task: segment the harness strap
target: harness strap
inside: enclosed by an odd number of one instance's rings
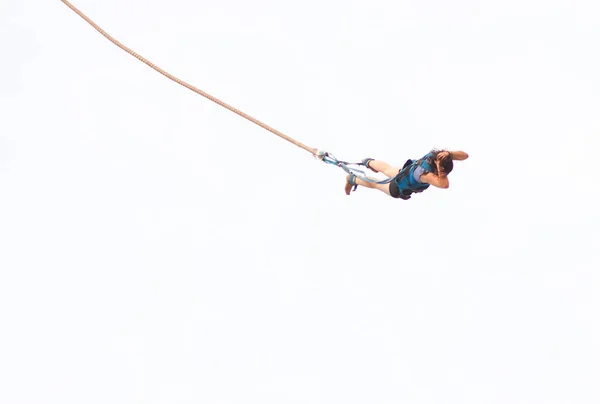
[[[393,178],[397,185],[398,185],[398,189],[402,199],[409,199],[413,193],[419,193],[424,191],[422,190],[417,190],[409,188],[400,188],[400,181],[406,177],[410,175],[414,175],[414,170],[422,164],[427,158],[422,158],[417,160],[407,160],[400,172]]]
[[[358,186],[356,182],[356,175],[354,174],[350,174],[348,178],[348,183],[353,186],[352,191],[356,191],[356,190]]]
[[[364,162],[356,163],[347,162],[339,160],[331,154],[327,152],[321,151],[317,151],[315,157],[328,164],[336,165],[344,170],[345,172],[366,182],[374,183],[379,184],[388,184],[393,181],[394,178],[387,178],[387,179],[378,181],[367,177],[365,171],[349,166],[365,166]]]

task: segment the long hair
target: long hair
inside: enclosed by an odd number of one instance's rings
[[[429,156],[427,160],[431,166],[433,170],[433,174],[438,175],[438,171],[436,162],[438,155],[443,152],[447,152],[449,151],[444,149],[440,150],[436,149],[432,149]],[[452,158],[448,154],[448,156],[440,161],[440,165],[447,176],[453,169],[453,162]]]

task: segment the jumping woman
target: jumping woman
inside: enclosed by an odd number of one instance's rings
[[[423,192],[432,185],[436,187],[445,189],[449,187],[448,175],[453,169],[453,160],[467,160],[468,154],[463,151],[434,150],[417,160],[407,160],[403,167],[392,166],[385,162],[368,158],[361,163],[376,173],[382,173],[388,177],[386,183],[376,183],[382,181],[369,177],[373,182],[366,181],[351,174],[346,177],[345,193],[348,195],[359,186],[377,189],[392,197],[406,200],[411,198],[411,194]]]

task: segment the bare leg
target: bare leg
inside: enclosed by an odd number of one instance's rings
[[[390,195],[389,187],[389,183],[387,184],[379,184],[366,181],[359,178],[354,178],[357,185],[373,189],[377,189],[389,195]],[[353,187],[349,182],[349,174],[346,178],[346,182],[345,191],[347,195],[349,195]],[[366,177],[375,181],[379,181],[380,180],[370,177]]]
[[[370,160],[368,164],[369,168],[371,168],[378,172],[380,172],[389,177],[395,177],[398,173],[401,168],[402,167],[392,166],[387,163],[383,161],[377,160]]]

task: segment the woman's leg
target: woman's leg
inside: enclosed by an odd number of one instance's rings
[[[368,167],[376,171],[376,172],[380,172],[389,177],[394,177],[397,175],[401,168],[402,167],[392,166],[387,163],[383,161],[377,160],[370,160],[368,163]]]
[[[354,180],[357,185],[369,188],[376,189],[380,190],[390,196],[389,184],[381,184],[365,181],[355,176]],[[346,182],[345,191],[348,196],[355,185],[350,184],[349,179],[351,175],[346,175]],[[366,177],[375,181],[379,181],[380,180],[370,177]]]

